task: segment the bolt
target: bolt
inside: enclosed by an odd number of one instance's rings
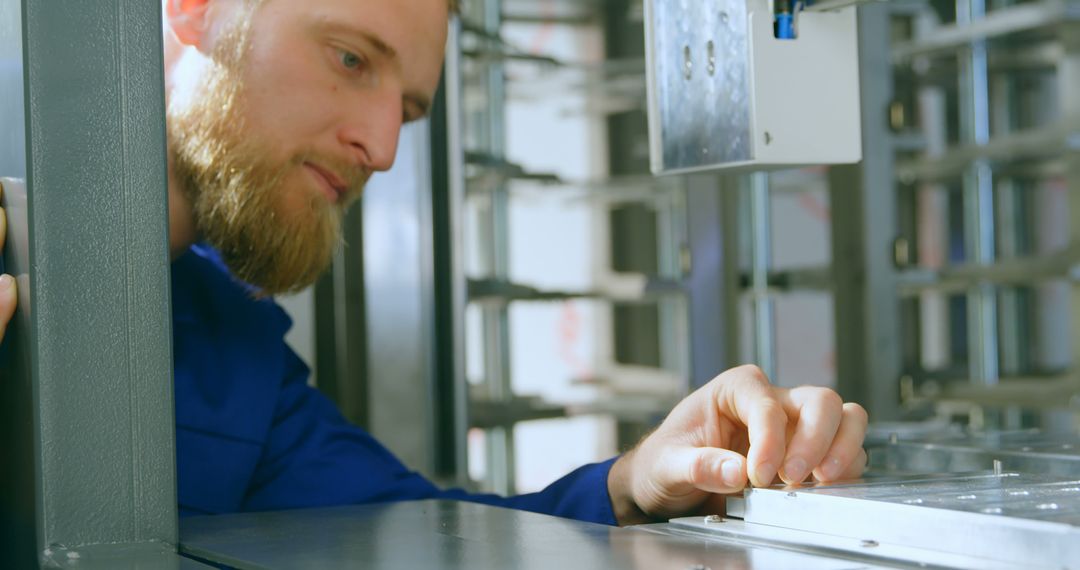
[[[864,548],[872,548],[880,546],[878,545],[880,544],[876,541],[872,540],[863,540],[860,545]]]
[[[692,76],[693,66],[691,50],[688,45],[684,47],[684,75],[685,79],[689,80]]]
[[[710,515],[705,517],[704,522],[707,524],[711,524],[724,523],[725,519],[719,515]]]
[[[704,565],[700,564],[696,564],[691,566],[690,566],[686,569],[689,570],[711,570],[710,568]]]
[[[1001,460],[994,459],[993,462],[993,469],[994,475],[1000,477],[1003,473],[1003,465]]]
[[[889,436],[889,444],[892,445],[897,445],[899,442],[899,435],[895,433],[891,433]]]
[[[773,137],[770,132],[765,132],[764,134],[765,140],[765,144],[770,146],[773,141]]]

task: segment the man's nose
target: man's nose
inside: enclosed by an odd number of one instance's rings
[[[402,122],[402,102],[400,94],[394,94],[389,89],[379,93],[377,97],[368,98],[361,104],[356,105],[347,115],[339,131],[338,137],[340,142],[345,145],[358,164],[370,171],[385,171],[391,168],[395,159]]]

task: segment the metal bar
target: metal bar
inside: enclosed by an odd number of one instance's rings
[[[1077,266],[1077,250],[1069,248],[1053,256],[1034,258],[1021,257],[1003,260],[991,265],[969,264],[949,267],[938,271],[928,270],[911,270],[898,274],[899,280],[898,286],[901,294],[907,295],[929,290],[958,292],[983,282],[1006,286],[1028,285],[1060,280],[1080,281]]]
[[[1021,293],[1017,288],[1003,288],[1000,295],[999,323],[1001,374],[1014,376],[1021,373],[1025,355],[1025,343],[1022,333],[1026,323]],[[1013,259],[1022,255],[1021,246],[1023,238],[1021,234],[1026,225],[1019,203],[1021,190],[1016,180],[1003,177],[996,183],[997,199],[997,225],[1000,236],[1000,247],[999,254],[1002,259]],[[1012,131],[1016,122],[1013,111],[1017,104],[1015,82],[1013,77],[999,74],[994,76],[990,84],[991,94],[991,121],[997,133],[1007,133]],[[1013,409],[1006,414],[1008,420],[1005,427],[1019,428],[1019,410]]]
[[[434,373],[437,421],[435,469],[438,478],[462,486],[468,482],[467,458],[468,402],[464,339],[466,335],[465,318],[467,295],[462,239],[462,209],[465,199],[465,173],[462,89],[461,80],[460,19],[451,18],[441,90],[444,97],[437,98],[432,111],[432,185],[435,318],[436,366]]]
[[[776,349],[775,316],[775,302],[769,291],[768,274],[772,264],[772,222],[769,183],[769,175],[765,173],[750,174],[747,195],[750,206],[751,292],[753,296],[754,328],[755,333],[754,354],[755,363],[763,370],[770,379],[776,380],[778,368]]]
[[[971,263],[986,265],[992,264],[996,258],[994,217],[993,174],[989,162],[978,159],[963,175],[963,193],[966,258]],[[968,293],[968,333],[969,343],[968,360],[972,379],[990,385],[995,383],[999,375],[999,353],[996,288],[989,284],[978,284]],[[986,42],[978,41],[971,46],[969,52],[961,57],[960,113],[962,138],[969,144],[983,146],[990,142],[989,83]],[[956,6],[958,25],[972,26],[986,18],[986,0],[957,0]]]
[[[997,136],[982,144],[964,144],[936,156],[900,163],[897,167],[898,178],[906,182],[924,181],[929,182],[942,181],[959,176],[976,161],[991,161],[997,163],[1055,157],[1075,146],[1080,125],[1077,121],[1063,118],[1062,122],[1035,129]]]
[[[899,416],[899,380],[901,373],[900,310],[896,292],[896,271],[891,254],[898,229],[897,194],[895,185],[893,137],[886,120],[886,111],[893,100],[893,77],[889,56],[891,5],[873,4],[861,8],[859,14],[859,38],[864,159],[862,165],[831,168],[829,172],[830,203],[832,210],[832,254],[835,288],[834,304],[836,332],[838,390],[845,399],[862,403],[876,420],[888,420]]]
[[[447,236],[436,239],[434,235],[434,195],[432,191],[431,128],[427,122],[406,126],[402,131],[394,169],[371,181],[364,195],[364,218],[363,255],[355,254],[352,262],[366,260],[368,273],[366,307],[368,332],[366,340],[371,351],[366,367],[371,376],[365,398],[376,405],[369,407],[370,431],[408,465],[430,477],[435,475],[439,440],[437,389],[435,376],[437,367],[435,246],[439,242],[452,240]],[[418,409],[418,416],[403,424],[400,412],[404,409]],[[356,322],[358,310],[341,318]],[[408,239],[400,239],[404,228],[414,233]]]
[[[343,241],[351,246],[337,251],[330,271],[315,285],[316,385],[336,403],[345,418],[355,424],[371,431],[371,401],[380,401],[369,393],[368,337],[366,327],[368,318],[365,300],[364,207],[358,207],[348,212],[343,227]]]
[[[724,258],[722,268],[726,280],[727,288],[723,296],[723,307],[729,318],[725,323],[725,334],[722,340],[725,351],[734,361],[742,361],[742,328],[741,323],[742,315],[739,304],[740,299],[737,287],[736,276],[742,272],[743,268],[741,257],[740,228],[743,222],[740,209],[741,196],[739,186],[743,177],[725,176],[721,178],[722,195],[721,200],[721,217]]]
[[[728,243],[732,235],[725,220],[725,209],[729,207],[730,201],[725,201],[724,196],[730,193],[718,176],[702,174],[687,176],[688,224],[692,266],[687,276],[687,290],[692,311],[690,315],[691,371],[690,379],[692,387],[700,387],[722,371],[734,366],[738,358],[738,350],[731,350],[729,339],[739,339],[738,329],[735,325],[738,308],[728,301],[738,288],[737,271],[726,271],[730,263],[727,258],[732,249]]]
[[[1068,0],[1028,3],[994,11],[976,21],[966,22],[958,21],[956,25],[942,26],[935,33],[908,43],[898,44],[892,51],[892,60],[894,64],[901,64],[914,57],[964,48],[973,43],[1011,34],[1053,27],[1079,16],[1076,2]]]
[[[58,3],[25,1],[0,2],[0,174],[26,180],[4,185],[10,221],[6,268],[18,275],[22,296],[19,316],[7,338],[12,359],[0,366],[0,442],[0,566],[20,568],[50,563],[50,555],[63,550],[65,563],[79,558],[88,567],[113,555],[176,566],[177,520],[167,218],[167,185],[160,3],[131,0]]]
[[[1027,409],[1055,409],[1070,408],[1080,411],[1080,377],[1069,375],[1055,378],[1029,377],[1022,377],[1003,380],[993,386],[980,385],[974,382],[950,384],[931,399],[938,402],[960,402],[976,405],[999,407],[1016,406]]]
[[[493,401],[508,400],[512,397],[509,327],[509,310],[506,305],[482,306],[485,376],[483,386],[486,397]],[[504,183],[492,187],[482,234],[486,270],[491,277],[501,280],[509,279],[509,191]],[[506,133],[505,128],[506,83],[504,66],[497,62],[488,62],[486,73],[487,108],[486,143],[488,154],[500,160],[505,160]],[[495,428],[486,431],[487,461],[487,490],[503,494],[513,494],[515,486],[514,477],[515,464],[512,428]],[[491,35],[499,36],[502,24],[501,0],[483,0],[483,28]]]
[[[837,10],[849,7],[879,2],[884,2],[888,0],[820,0],[812,3],[804,9],[808,12],[821,12]]]
[[[1060,113],[1061,117],[1067,120],[1080,118],[1080,95],[1075,88],[1080,82],[1080,23],[1071,23],[1059,28],[1059,38],[1065,50],[1065,57],[1059,62],[1057,82],[1059,87]],[[1080,150],[1071,147],[1064,157],[1069,215],[1069,244],[1080,243]],[[1076,355],[1080,353],[1080,288],[1073,285],[1069,301],[1069,311],[1071,342],[1072,366],[1074,371],[1080,368]],[[1073,423],[1074,428],[1080,425],[1080,412],[1074,416]]]

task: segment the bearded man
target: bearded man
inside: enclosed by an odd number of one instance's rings
[[[181,515],[210,514],[433,498],[462,499],[609,524],[628,524],[720,509],[721,495],[779,479],[794,484],[812,476],[823,482],[860,476],[866,459],[862,446],[867,423],[866,411],[823,388],[773,388],[758,368],[745,367],[726,372],[680,403],[657,430],[630,452],[603,463],[582,467],[539,493],[507,498],[440,489],[403,465],[365,432],[345,422],[330,402],[307,385],[308,369],[283,341],[290,321],[269,297],[306,288],[325,270],[338,244],[343,212],[358,199],[370,174],[392,167],[401,125],[425,116],[439,81],[451,6],[444,0],[166,0],[166,76],[178,486]],[[0,277],[0,334],[14,311],[14,282]]]

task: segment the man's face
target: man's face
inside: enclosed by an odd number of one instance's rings
[[[357,199],[372,172],[391,168],[402,123],[425,115],[438,83],[446,37],[447,0],[215,0],[220,3],[231,2],[210,50],[212,62],[172,91],[168,112],[170,159],[192,207],[196,230],[218,249],[234,274],[269,294],[296,291],[311,284],[328,265],[340,239],[340,222],[346,207]]]

